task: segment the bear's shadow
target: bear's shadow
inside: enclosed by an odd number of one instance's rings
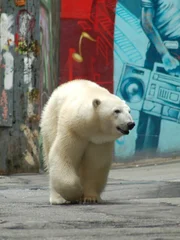
[[[109,205],[125,205],[130,204],[129,202],[113,201],[105,201],[101,203],[77,203],[79,202],[75,203],[65,203],[58,205],[51,205],[54,206],[68,206],[66,207],[73,206],[94,206]]]

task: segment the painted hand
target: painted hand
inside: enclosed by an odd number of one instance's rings
[[[176,76],[174,75],[179,75],[178,72],[180,71],[178,71],[180,66],[179,61],[170,54],[168,53],[167,53],[162,57],[162,61],[164,65],[165,70],[170,74]]]

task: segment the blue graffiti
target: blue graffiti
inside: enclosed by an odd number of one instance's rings
[[[118,1],[116,8],[116,15],[114,41],[115,71],[114,79],[115,83],[115,93],[126,101],[132,109],[139,112],[137,126],[137,133],[135,150],[140,150],[149,149],[155,151],[158,149],[160,138],[163,138],[162,125],[162,119],[169,122],[180,123],[180,37],[180,7],[179,0],[141,0],[141,21],[127,9]],[[122,70],[119,70],[118,59],[121,59]],[[118,140],[116,142],[119,146],[124,144],[124,141]],[[171,124],[171,127],[175,132],[176,126]],[[136,1],[133,1],[135,8],[136,6]],[[174,141],[174,146],[178,144]],[[180,128],[178,124],[179,134]]]
[[[121,137],[121,138],[116,140],[116,143],[119,145],[124,145],[125,143],[125,137]]]

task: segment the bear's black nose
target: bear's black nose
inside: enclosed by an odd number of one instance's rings
[[[127,125],[129,130],[132,130],[134,128],[135,124],[134,122],[129,122]]]

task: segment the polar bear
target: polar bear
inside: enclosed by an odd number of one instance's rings
[[[71,81],[63,84],[56,88],[50,97],[42,112],[40,125],[43,144],[44,161],[48,170],[49,175],[50,193],[50,204],[62,204],[67,202],[76,203],[74,202],[87,203],[99,203],[102,201],[100,196],[103,191],[106,184],[108,175],[111,165],[113,154],[114,141],[124,135],[128,135],[135,125],[130,113],[130,109],[125,102],[115,95],[110,93],[108,90],[89,80],[80,79]]]

